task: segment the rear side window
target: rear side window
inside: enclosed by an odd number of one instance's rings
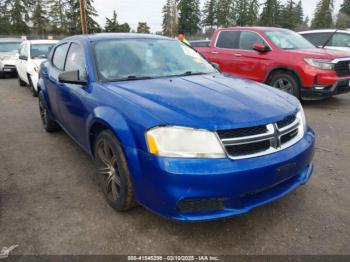
[[[240,35],[239,48],[239,49],[248,50],[253,50],[253,48],[254,44],[259,43],[261,43],[265,45],[265,46],[267,45],[265,41],[263,40],[261,36],[260,36],[256,33],[248,31],[242,31]]]
[[[64,65],[67,52],[68,46],[68,44],[66,43],[59,46],[55,49],[54,54],[52,60],[53,65],[58,69],[62,71],[64,70]]]
[[[325,33],[315,33],[303,34],[302,36],[308,40],[309,41],[316,46],[323,46],[330,37],[332,33],[327,33],[327,32]],[[329,43],[328,45],[330,45]]]
[[[72,43],[69,49],[69,50],[66,61],[65,70],[66,71],[80,70],[79,71],[80,79],[82,79],[84,78],[86,73],[85,70],[85,62],[84,55],[82,47],[75,43]]]
[[[331,45],[333,46],[340,47],[350,47],[350,36],[349,34],[341,33],[337,33],[333,36]]]
[[[219,34],[218,41],[217,39],[216,47],[220,48],[233,49],[238,49],[239,45],[240,32],[238,31],[221,31]]]

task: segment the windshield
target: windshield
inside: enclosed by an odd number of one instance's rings
[[[273,30],[271,31],[265,31],[265,33],[270,40],[279,48],[284,49],[310,49],[315,48],[315,46],[303,37],[300,35],[292,31],[288,30]]]
[[[181,42],[173,40],[153,39],[124,39],[120,40],[98,41],[95,46],[95,52],[98,74],[101,79],[107,81],[115,81],[154,78],[170,76],[200,74],[206,74],[217,73],[218,71],[195,51]]]
[[[48,55],[54,45],[55,44],[32,44],[31,47],[31,58],[47,58]]]
[[[0,52],[18,52],[19,46],[20,48],[20,43],[18,42],[3,42],[1,43],[0,41]]]

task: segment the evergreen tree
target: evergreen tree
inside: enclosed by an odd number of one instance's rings
[[[302,25],[304,22],[304,14],[301,0],[299,0],[299,1],[295,8],[295,12],[296,20],[298,25]]]
[[[266,0],[266,1],[263,5],[263,10],[261,15],[260,18],[259,24],[263,26],[278,26],[282,19],[281,14],[281,6],[279,1],[277,0]]]
[[[339,11],[337,18],[337,23],[336,23],[338,28],[349,28],[350,26],[350,0],[344,0]]]
[[[4,0],[0,0],[0,35],[4,34],[9,34],[11,31],[11,25],[8,16],[7,8],[6,7],[5,2]]]
[[[298,25],[298,18],[296,12],[296,6],[293,0],[288,0],[287,4],[286,5],[282,7],[281,14],[284,19],[283,20],[281,19],[279,25],[284,28],[292,29],[294,30]]]
[[[235,21],[235,12],[233,12],[234,8],[234,1],[232,0],[219,0],[217,4],[217,15],[216,13],[217,25],[220,27],[228,27],[234,25]]]
[[[331,28],[333,25],[332,12],[333,14],[333,0],[320,0],[317,6],[314,14],[314,18],[313,18],[311,27],[315,29],[320,28]]]
[[[218,3],[217,4],[217,0],[207,0],[204,5],[203,11],[202,12],[204,17],[202,21],[202,25],[205,26],[212,28],[217,24],[216,17],[216,11],[217,11],[216,7]]]
[[[177,33],[177,16],[176,12],[177,12],[176,4],[175,0],[167,0],[167,1],[162,10],[163,18],[162,27],[163,35],[171,37],[174,37]]]
[[[259,4],[258,0],[236,0],[236,2],[234,6],[235,13],[236,15],[235,20],[237,25],[241,26],[245,26],[256,25],[259,11]]]
[[[35,0],[37,1],[33,2],[34,8],[33,14],[31,19],[33,26],[33,28],[32,28],[34,32],[40,35],[46,34],[48,32],[48,28],[49,20],[47,16],[47,11],[45,8],[46,5],[47,7],[47,2],[44,0]]]
[[[115,10],[114,9],[112,18],[106,18],[105,32],[130,32],[130,28],[129,24],[125,23],[123,24],[119,24],[117,20],[117,14]]]
[[[5,0],[4,5],[4,7],[6,11],[6,16],[11,25],[10,27],[11,31],[11,33],[18,34],[25,34],[29,32],[30,30],[29,25],[28,27],[27,23],[29,20],[29,13],[28,11],[30,7],[30,1],[26,0]]]
[[[147,24],[146,22],[139,22],[138,25],[137,29],[137,33],[151,34],[150,33],[150,28]]]
[[[180,14],[178,28],[179,26],[179,31],[183,31],[185,34],[190,35],[194,35],[200,31],[200,19],[201,15],[200,10],[200,0],[182,0],[179,5]]]
[[[67,6],[67,1],[65,0],[48,0],[49,13],[48,11],[48,13],[50,21],[51,29],[50,28],[51,33],[58,34],[63,34],[67,32],[67,18],[65,13]]]

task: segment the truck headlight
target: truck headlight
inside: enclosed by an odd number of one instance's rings
[[[146,139],[149,152],[152,154],[163,157],[188,158],[227,158],[221,143],[215,133],[207,130],[195,129],[185,127],[167,126],[162,127],[156,127],[146,132]]]
[[[300,103],[299,108],[299,112],[297,113],[297,117],[299,120],[301,124],[301,126],[303,129],[303,135],[307,130],[307,123],[304,111],[302,106]]]
[[[332,60],[326,59],[319,59],[309,58],[305,58],[304,61],[310,65],[316,68],[327,70],[334,70],[335,66],[333,62],[332,64]]]

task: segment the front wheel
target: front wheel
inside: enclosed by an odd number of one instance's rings
[[[49,113],[45,103],[43,100],[43,99],[40,95],[39,100],[39,109],[42,122],[45,130],[50,133],[59,131],[60,130],[60,126],[58,125],[56,121],[53,120]]]
[[[125,156],[119,142],[111,131],[105,130],[98,134],[95,145],[96,164],[99,170],[98,174],[101,187],[108,203],[111,207],[117,211],[125,211],[137,205],[134,199],[133,186],[130,178],[130,174]]]
[[[33,97],[38,97],[38,90],[35,89],[34,85],[30,76],[28,76],[29,84],[30,89]]]
[[[21,79],[19,75],[18,76],[18,83],[20,87],[25,87],[26,86],[26,82],[25,82]]]
[[[300,87],[298,79],[293,75],[289,73],[281,72],[280,73],[276,73],[272,78],[270,82],[270,85],[281,90],[295,96],[295,97],[300,98]]]

